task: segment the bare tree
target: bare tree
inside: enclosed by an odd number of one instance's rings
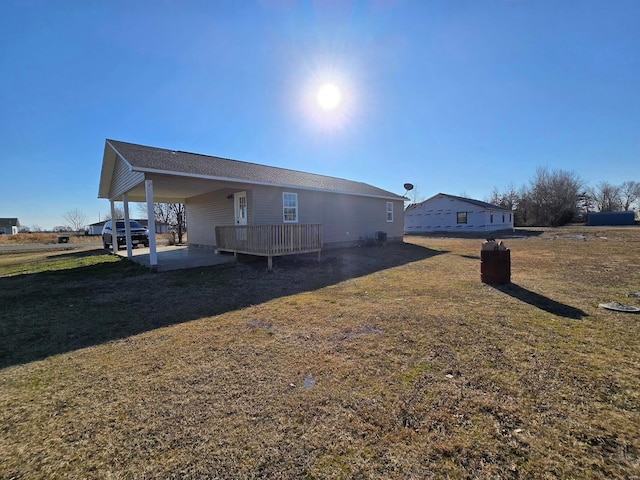
[[[582,191],[579,196],[578,207],[578,215],[577,219],[582,222],[586,221],[590,212],[595,211],[595,205],[592,197],[592,193],[590,187]]]
[[[154,203],[154,217],[156,221],[164,223],[170,226],[171,229],[174,230],[178,238],[178,243],[182,243],[184,234],[186,231],[186,214],[185,205],[180,203]],[[140,207],[146,214],[146,206],[142,205]]]
[[[559,226],[570,222],[578,210],[578,204],[580,200],[584,182],[575,173],[562,170],[550,171],[546,168],[538,168],[535,177],[531,180],[529,189],[524,195],[524,201],[526,205],[526,211],[527,223],[531,225],[544,225]]]
[[[83,213],[76,209],[75,210],[69,211],[64,215],[64,219],[69,223],[73,231],[77,232],[84,229],[87,223],[87,216]]]
[[[407,195],[410,200],[411,205],[412,204],[416,204],[421,202],[426,199],[425,198],[421,193],[418,187],[414,185],[414,187]]]
[[[640,200],[640,182],[634,181],[626,181],[621,184],[619,188],[620,192],[620,203],[623,211],[627,211],[631,209],[634,204],[637,204],[638,200]]]
[[[516,189],[512,182],[505,190],[506,191],[500,192],[495,186],[493,190],[491,197],[488,202],[489,203],[503,207],[508,209],[513,210],[517,209],[520,201],[520,193]]]
[[[180,203],[175,203],[171,205],[171,209],[175,220],[174,225],[177,231],[178,239],[178,243],[183,243],[183,236],[186,231],[186,212],[185,205]]]
[[[123,207],[115,206],[114,208],[115,216],[115,220],[124,219],[124,209]],[[109,211],[105,216],[104,220],[113,220],[111,217],[111,212]]]
[[[156,220],[167,223],[176,234],[178,238],[177,242],[182,244],[184,234],[186,231],[186,216],[185,205],[180,203],[159,203],[154,205],[154,208]]]
[[[167,224],[170,224],[170,214],[168,206],[170,204],[164,203],[154,203],[154,218],[156,222]],[[140,218],[148,218],[147,204],[143,202],[144,203],[138,203],[138,209]]]
[[[610,212],[619,211],[622,207],[620,197],[620,187],[611,184],[605,181],[601,181],[594,187],[588,189],[588,194],[595,210],[602,212]]]

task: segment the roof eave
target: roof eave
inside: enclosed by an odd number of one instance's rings
[[[481,207],[487,209],[492,208],[490,209],[503,210],[508,212],[512,212],[514,210],[503,207],[485,202],[478,201],[444,193],[440,192],[425,200],[414,205],[420,205],[425,203],[439,196],[443,196],[449,198],[455,199],[461,202],[478,207]]]
[[[207,175],[157,169],[131,166],[131,171],[149,174],[155,174],[177,176],[207,180],[254,185],[278,187],[279,188],[287,188],[310,191],[314,191],[347,195],[392,200],[409,200],[405,197],[396,195],[391,192],[387,195],[380,195],[349,192],[345,191],[301,186],[293,184],[277,183],[259,181],[246,179]]]
[[[120,158],[128,167],[130,172],[132,170],[132,166],[110,141],[108,138],[105,142],[105,147],[103,157],[102,167],[99,185],[98,198],[110,198],[110,190],[117,158]]]

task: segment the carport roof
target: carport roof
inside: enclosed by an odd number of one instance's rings
[[[114,140],[106,139],[105,156],[100,184],[99,197],[107,199],[113,171],[106,168],[107,149],[112,149],[128,166],[130,171],[148,174],[159,174],[229,182],[277,186],[326,191],[354,195],[386,198],[396,200],[405,200],[402,196],[370,185],[365,183],[327,176],[207,155],[140,145]]]

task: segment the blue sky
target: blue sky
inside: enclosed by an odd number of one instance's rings
[[[440,192],[486,199],[493,189],[528,183],[538,167],[574,171],[587,183],[640,181],[640,1],[540,0],[342,1],[105,1],[4,1],[0,7],[0,129],[1,155],[0,217],[18,217],[23,225],[47,228],[65,224],[64,213],[78,208],[92,224],[108,212],[108,201],[96,198],[105,138],[231,158],[362,181],[403,195],[403,183],[413,182],[423,199]],[[317,106],[316,92],[327,81],[339,87],[343,100],[336,110],[326,111]]]

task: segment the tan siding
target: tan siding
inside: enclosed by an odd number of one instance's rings
[[[118,157],[116,160],[116,164],[114,170],[114,175],[113,175],[109,194],[110,198],[118,198],[132,188],[144,181],[144,174],[139,172],[131,172],[128,167],[128,166],[123,160]]]
[[[250,203],[249,222],[254,225],[283,224],[283,204],[282,193],[286,191],[293,193],[300,193],[293,189],[287,189],[264,186],[260,186],[253,189],[253,197],[254,201]],[[253,211],[253,217],[250,215]]]
[[[360,238],[373,237],[377,231],[385,231],[389,240],[397,240],[403,237],[403,201],[394,201],[394,222],[386,222],[386,202],[389,200],[373,198],[293,189],[261,187],[254,189],[254,215],[252,224],[283,224],[282,211],[282,192],[298,193],[298,223],[321,223],[323,230],[323,240],[325,244],[357,242]]]
[[[385,231],[389,240],[401,239],[403,234],[402,201],[394,202],[394,217],[393,222],[386,222],[386,199],[381,199],[333,194],[314,193],[310,198],[304,198],[304,208],[302,199],[299,199],[302,218],[308,216],[320,216],[323,227],[324,244],[351,242],[357,241],[361,238],[373,238],[377,231]]]
[[[226,197],[238,191],[246,191],[248,208],[248,225],[283,224],[282,197],[283,192],[298,193],[298,223],[302,224],[321,223],[322,227],[323,241],[325,246],[354,243],[363,238],[373,238],[377,231],[385,231],[389,241],[403,239],[403,201],[394,201],[394,222],[386,222],[386,199],[382,199],[266,186],[253,186],[245,190],[237,188],[222,190],[188,199],[186,204],[189,229],[189,242],[194,245],[215,246],[215,226],[234,225],[234,201]]]
[[[194,245],[209,246],[215,246],[215,226],[234,225],[234,200],[226,197],[234,192],[232,190],[226,189],[194,197],[188,199],[186,205],[188,226],[189,243]]]

